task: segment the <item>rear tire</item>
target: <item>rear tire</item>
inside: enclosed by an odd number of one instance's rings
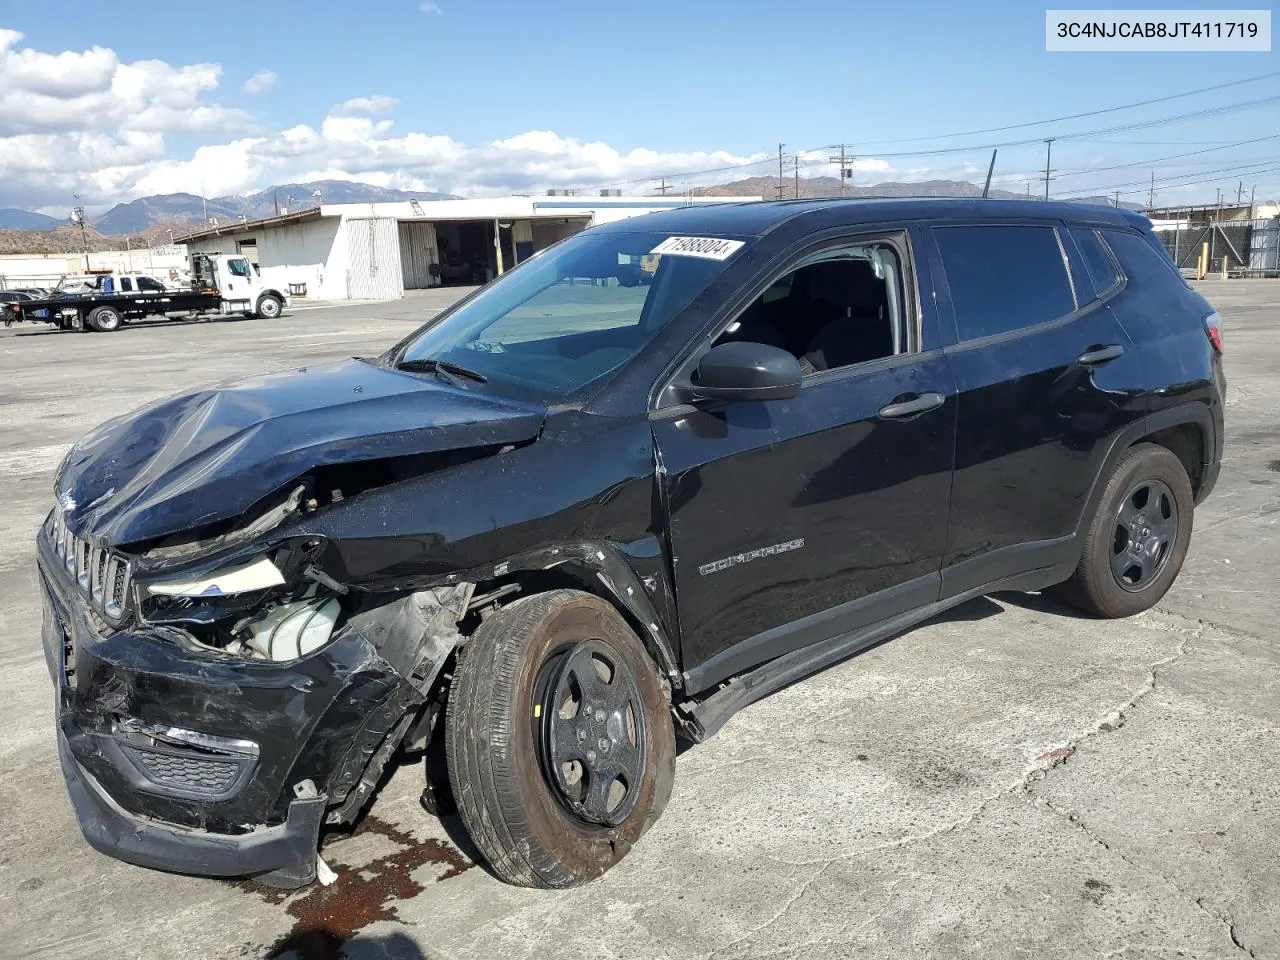
[[[122,324],[122,318],[120,314],[115,308],[108,306],[99,306],[90,312],[88,316],[88,325],[94,330],[101,332],[112,332],[119,329]]]
[[[581,591],[560,590],[523,598],[485,619],[461,651],[446,711],[446,744],[450,785],[461,819],[495,874],[510,884],[562,889],[597,878],[621,859],[659,817],[669,798],[674,776],[675,743],[668,701],[654,663],[635,633],[608,603]],[[598,688],[592,679],[573,711],[548,706],[572,664],[585,655],[593,669],[597,657],[603,658]],[[564,773],[573,763],[550,764],[551,738],[559,733],[583,745],[576,781],[585,799],[581,804],[564,792]],[[623,799],[612,801],[617,781],[610,772],[598,777],[608,803],[594,808],[589,785],[597,782],[596,771],[625,756],[633,759],[636,783],[626,783]],[[590,709],[596,691],[604,691],[626,705],[606,714]],[[586,761],[586,750],[599,744],[599,754]],[[620,729],[613,721],[623,714],[629,718]]]
[[[1121,456],[1108,482],[1083,541],[1080,560],[1071,579],[1057,589],[1062,598],[1086,612],[1107,618],[1127,617],[1151,608],[1162,598],[1180,573],[1191,538],[1194,498],[1188,475],[1179,458],[1166,448],[1145,442],[1132,447]]]

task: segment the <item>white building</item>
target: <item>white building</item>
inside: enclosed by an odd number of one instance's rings
[[[295,296],[311,299],[397,299],[408,289],[482,283],[559,240],[593,225],[687,205],[751,201],[760,197],[664,197],[514,196],[499,198],[335,204],[255,221],[212,226],[177,239],[192,253],[242,253],[257,264],[265,283],[286,288]]]

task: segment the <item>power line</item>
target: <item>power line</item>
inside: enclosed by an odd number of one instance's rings
[[[1166,177],[1156,177],[1153,182],[1158,185],[1169,186],[1192,185],[1171,182],[1190,176],[1197,177],[1209,174],[1223,174],[1223,176],[1195,181],[1194,183],[1211,183],[1233,178],[1244,173],[1254,175],[1269,171],[1253,169],[1260,166],[1280,163],[1280,158],[1269,158],[1245,164],[1191,173],[1178,174]],[[1133,187],[1149,189],[1149,180],[1145,179],[1128,181],[1070,191],[1062,199],[1108,192],[1118,188]],[[1127,193],[1141,192],[1141,189],[1124,191]]]
[[[956,133],[928,136],[876,141],[872,142],[887,144],[917,142],[1006,131],[1106,114],[1169,101],[1255,82],[1280,76],[1280,71],[1277,71],[1185,92],[1117,106],[1047,119]]]
[[[1058,177],[1075,176],[1091,173],[1096,173],[1131,167],[1147,166],[1168,161],[1271,140],[1280,139],[1280,133],[1256,138],[1227,143],[1219,146],[1146,160],[1103,167],[1083,168],[1061,172]]]

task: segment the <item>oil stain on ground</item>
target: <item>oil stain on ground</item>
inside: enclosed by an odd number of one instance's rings
[[[266,952],[268,958],[294,954],[306,960],[325,960],[341,957],[342,945],[367,926],[378,920],[398,920],[395,902],[410,899],[423,891],[424,885],[412,877],[413,872],[431,863],[444,867],[436,882],[453,878],[475,865],[450,844],[436,839],[418,841],[405,832],[373,816],[367,817],[351,836],[370,833],[384,837],[401,848],[358,868],[350,868],[336,861],[329,861],[340,877],[328,887],[315,883],[302,892],[279,890],[248,880],[236,882],[238,886],[273,904],[285,904],[285,911],[295,920],[292,929]]]

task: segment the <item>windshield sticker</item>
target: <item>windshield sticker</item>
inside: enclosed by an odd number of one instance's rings
[[[650,252],[654,255],[666,255],[687,256],[724,261],[744,245],[744,241],[704,237],[668,237]]]

